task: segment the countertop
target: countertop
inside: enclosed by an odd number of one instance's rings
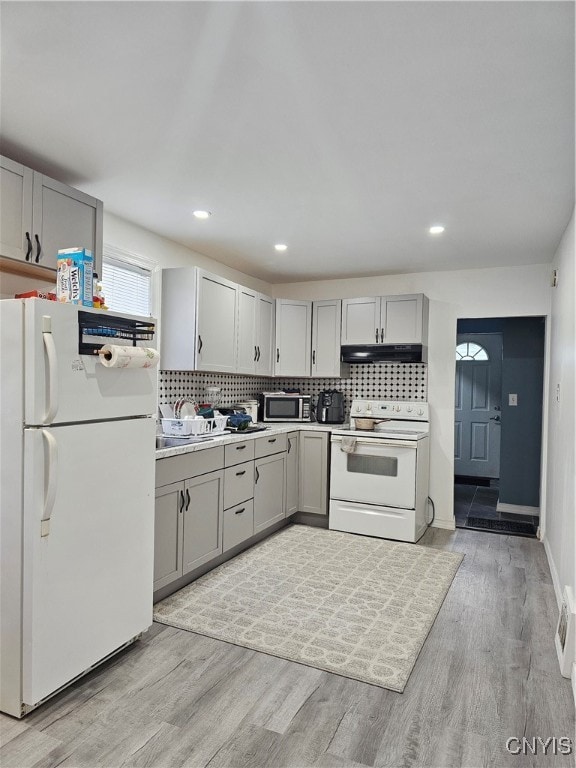
[[[296,431],[308,431],[312,430],[330,432],[343,426],[341,425],[322,424],[309,422],[298,422],[294,423],[277,423],[271,424],[263,431],[248,433],[228,433],[224,435],[217,436],[210,440],[173,447],[156,449],[156,459],[161,459],[173,456],[230,444],[242,441],[253,440],[267,436],[286,433]]]

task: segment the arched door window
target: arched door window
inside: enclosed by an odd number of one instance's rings
[[[456,361],[485,361],[489,359],[486,349],[480,345],[472,342],[465,342],[458,344],[456,350]]]

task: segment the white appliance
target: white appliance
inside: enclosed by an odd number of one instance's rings
[[[337,530],[384,538],[415,542],[423,535],[427,526],[428,487],[429,475],[429,404],[421,402],[353,400],[349,427],[332,431],[331,441],[331,459],[329,528]],[[374,430],[355,429],[358,418],[373,420]]]
[[[1,603],[0,710],[19,718],[95,665],[134,640],[152,624],[155,439],[155,415],[157,404],[157,371],[153,368],[106,368],[95,351],[106,343],[153,347],[154,321],[37,299],[0,301],[0,449],[0,599]]]

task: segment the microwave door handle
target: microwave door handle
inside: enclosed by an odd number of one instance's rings
[[[53,337],[51,327],[51,316],[43,316],[42,321],[42,334],[44,347],[46,352],[48,384],[48,395],[47,410],[44,419],[44,424],[49,424],[53,422],[58,409],[58,364],[56,348]]]

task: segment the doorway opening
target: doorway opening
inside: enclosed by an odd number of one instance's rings
[[[545,321],[544,317],[462,319],[458,321],[456,347],[454,506],[457,527],[511,535],[536,537],[539,525]]]

